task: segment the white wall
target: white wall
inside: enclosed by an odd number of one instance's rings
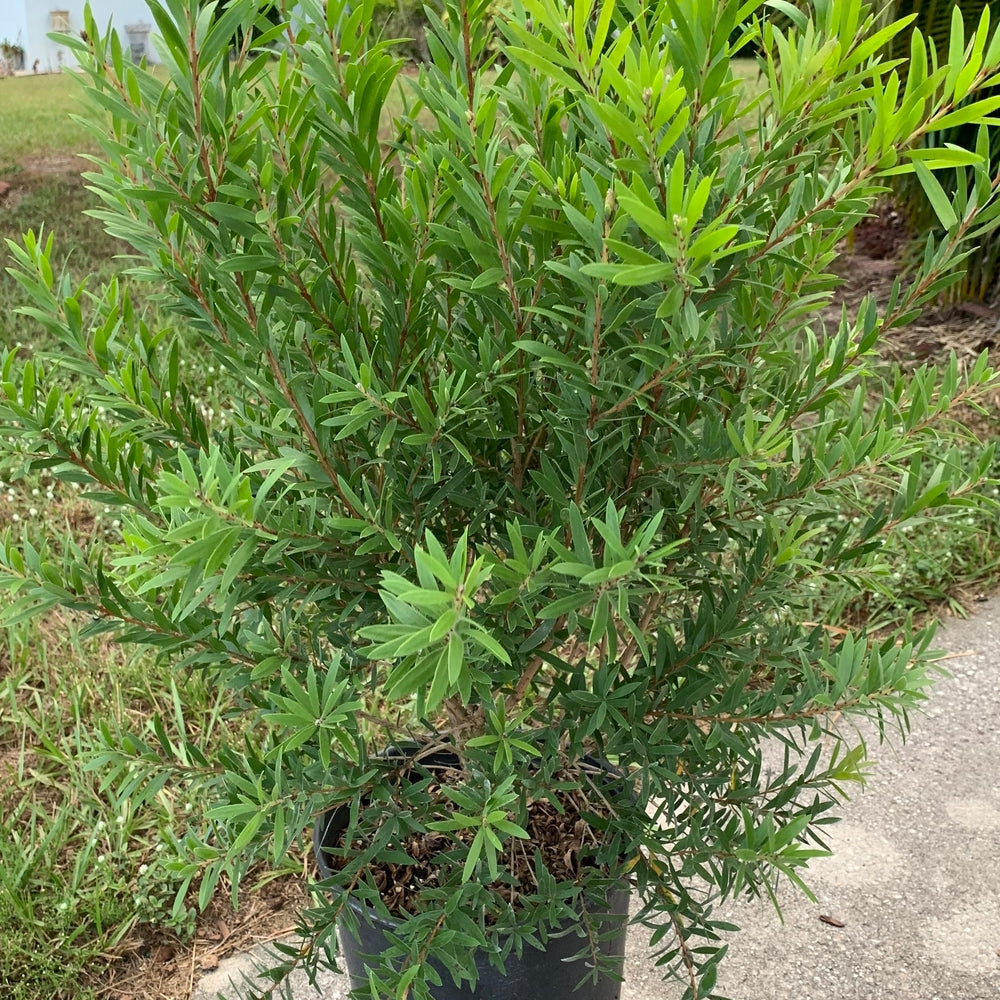
[[[61,66],[73,66],[76,60],[70,50],[46,37],[51,29],[51,11],[64,10],[69,12],[70,32],[77,33],[82,29],[85,0],[27,0],[25,39],[25,67],[30,70],[38,59],[40,72],[58,71]],[[103,32],[110,20],[127,46],[126,26],[145,24],[152,25],[152,18],[145,0],[91,0],[91,6],[95,20]],[[155,54],[147,40],[146,55],[152,62],[155,58]],[[11,0],[0,0],[5,7]]]

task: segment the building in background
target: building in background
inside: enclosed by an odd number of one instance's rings
[[[56,72],[65,67],[74,67],[76,62],[71,49],[48,36],[52,32],[79,33],[83,27],[83,13],[86,0],[0,0],[0,44],[15,51],[17,64],[9,68],[40,72]],[[146,0],[89,0],[95,19],[102,28],[110,21],[130,50],[135,61],[145,58],[152,62],[157,59],[149,40],[153,23]]]

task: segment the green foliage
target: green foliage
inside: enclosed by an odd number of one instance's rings
[[[350,806],[340,860],[285,967],[319,962],[349,893],[386,912],[368,865],[374,857],[406,865],[406,836],[432,831],[446,840],[438,870],[358,994],[427,996],[434,956],[460,981],[474,977],[471,955],[485,945],[498,961],[604,901],[610,883],[629,878],[665,974],[680,976],[688,998],[711,996],[723,947],[713,905],[723,897],[766,894],[816,856],[846,783],[864,778],[867,748],[835,728],[841,715],[905,729],[933,676],[932,629],[842,630],[824,617],[842,593],[891,594],[886,542],[943,514],[976,510],[994,455],[959,461],[975,444],[950,414],[997,384],[984,359],[901,375],[878,362],[878,339],[957,281],[956,265],[997,220],[987,143],[972,156],[922,145],[935,128],[987,120],[997,103],[969,97],[1000,65],[1000,36],[987,34],[946,66],[912,64],[904,85],[881,54],[902,23],[882,27],[854,0],[816,1],[784,28],[762,21],[763,3],[521,3],[495,21],[484,2],[448,4],[426,39],[431,59],[387,137],[382,117],[402,65],[390,46],[370,36],[372,5],[300,0],[289,46],[279,59],[229,47],[236,31],[277,39],[257,0],[235,0],[215,22],[194,0],[152,2],[169,80],[134,65],[91,18],[75,47],[107,123],[90,177],[107,231],[131,246],[133,280],[148,282],[158,313],[140,309],[116,278],[90,288],[53,272],[51,243],[30,235],[11,249],[25,307],[60,350],[0,360],[0,429],[21,469],[46,469],[117,512],[122,534],[87,544],[6,534],[0,554],[10,624],[64,605],[110,636],[199,675],[249,722],[245,737],[210,748],[185,726],[105,727],[87,762],[136,814],[173,780],[197,783],[211,799],[206,825],[177,835],[178,921],[191,886],[204,906],[225,874],[236,889],[257,859],[281,866],[322,808]],[[836,249],[898,173],[913,172],[932,195],[949,233],[929,239],[914,281],[832,317]],[[596,842],[574,878],[556,877],[540,857],[510,903],[511,859],[526,838],[532,803],[558,800],[559,789],[584,797]],[[459,754],[460,767],[442,792],[426,774],[407,784],[378,749],[416,737]],[[207,414],[183,358],[189,326],[233,389],[221,413]],[[760,45],[764,91],[748,103],[730,54],[748,42]],[[623,771],[619,792],[579,763],[591,753]],[[934,177],[960,162],[972,179],[942,199]],[[786,748],[777,774],[761,764],[764,739]]]
[[[253,44],[258,41],[262,33],[269,28],[282,25],[284,20],[280,6],[272,0],[270,4],[262,4],[257,23],[247,30],[240,25],[236,25],[231,36],[232,52],[234,56],[245,43]],[[224,15],[232,5],[232,0],[202,0],[202,8],[207,9],[211,8],[213,21],[222,20],[225,24]]]
[[[10,173],[14,191],[0,217],[0,236],[17,240],[28,229],[37,229],[52,220],[58,228],[59,248],[51,261],[57,270],[66,269],[80,281],[88,274],[100,279],[113,276],[119,268],[113,256],[124,247],[107,237],[99,221],[84,216],[85,210],[95,207],[98,200],[86,190],[78,174],[59,172],[49,175],[25,177],[22,173]],[[19,286],[5,270],[0,276],[0,341],[8,346],[20,343],[27,353],[39,346],[54,346],[37,323],[16,312],[23,299]],[[5,245],[0,252],[0,266],[10,266],[12,258]]]
[[[89,273],[100,279],[116,274],[119,265],[112,258],[121,247],[104,233],[101,223],[84,215],[84,211],[95,206],[97,198],[86,189],[78,174],[85,164],[77,153],[94,150],[95,144],[83,123],[73,121],[71,115],[86,110],[79,85],[72,74],[50,74],[4,80],[3,99],[0,103],[0,180],[12,185],[0,208],[0,239],[18,239],[27,229],[56,228],[60,245],[52,263],[57,270],[67,267],[79,280]],[[19,343],[30,352],[42,332],[37,324],[15,312],[22,299],[16,282],[5,272],[11,261],[5,244],[0,247],[0,342],[9,346]]]
[[[0,39],[0,78],[24,68],[24,50],[20,45],[12,43],[8,38]]]
[[[896,17],[912,17],[912,31],[896,35],[887,48],[887,56],[896,60],[912,56],[911,65],[935,67],[946,60],[952,64],[963,50],[966,38],[970,40],[970,59],[966,64],[964,79],[958,79],[956,69],[951,74],[960,94],[969,85],[981,66],[990,25],[1000,10],[1000,4],[992,0],[961,0],[957,3],[940,0],[896,0],[893,9]],[[984,130],[972,117],[966,120],[963,109],[937,123],[938,127],[924,139],[927,146],[953,150],[953,167],[935,178],[924,173],[899,175],[893,182],[894,193],[912,228],[921,233],[934,230],[940,239],[957,221],[945,205],[955,194],[973,183],[969,162],[974,160],[981,143],[987,144],[990,158],[995,162],[1000,154],[1000,119],[994,115],[994,123]],[[1000,238],[993,231],[982,238],[977,249],[965,262],[966,276],[952,291],[964,297],[983,299],[994,291],[1000,267]],[[976,100],[995,99],[994,109],[1000,106],[1000,86],[994,83],[977,93]]]

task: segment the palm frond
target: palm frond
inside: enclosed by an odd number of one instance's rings
[[[953,11],[956,7],[961,12],[967,39],[976,31],[984,9],[989,8],[991,25],[1000,21],[1000,0],[936,0],[897,0],[891,7],[891,16],[899,18],[916,13],[913,25],[936,50],[939,62],[947,59]],[[985,239],[978,252],[967,259],[966,275],[962,282],[951,289],[951,294],[957,297],[983,299],[995,289],[1000,271],[1000,235],[992,234]],[[894,180],[893,191],[897,206],[915,233],[921,234],[940,227],[921,186],[912,175],[902,175]],[[926,147],[937,147],[949,144],[972,150],[976,148],[978,128],[961,125],[929,134],[925,140]],[[887,58],[909,58],[912,30],[896,35],[885,50]],[[992,162],[1000,162],[1000,127],[990,127],[990,156]],[[947,194],[953,193],[958,182],[955,171],[940,172],[938,178]],[[976,94],[976,100],[1000,93],[1000,86]],[[905,78],[906,61],[899,68],[900,76]]]

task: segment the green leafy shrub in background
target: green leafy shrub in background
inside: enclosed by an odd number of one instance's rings
[[[978,38],[949,66],[912,64],[903,87],[881,53],[903,24],[880,26],[856,0],[815,0],[785,30],[760,20],[761,2],[528,0],[494,21],[481,0],[450,2],[432,25],[412,107],[386,127],[382,114],[402,61],[370,32],[374,5],[300,0],[290,26],[269,27],[259,0],[235,0],[213,22],[194,0],[152,2],[168,81],[132,64],[87,15],[87,40],[72,40],[107,125],[90,176],[107,230],[133,248],[132,275],[149,283],[152,302],[191,328],[238,388],[222,413],[207,414],[189,385],[177,336],[135,307],[120,282],[79,288],[51,269],[52,243],[30,234],[13,250],[26,308],[62,346],[45,357],[0,356],[0,427],[10,463],[49,470],[120,513],[121,539],[50,542],[7,531],[1,557],[9,623],[63,605],[123,643],[149,649],[229,695],[236,732],[229,744],[209,753],[198,740],[102,729],[103,749],[87,760],[135,811],[171,779],[200,783],[213,803],[174,871],[204,906],[224,876],[235,888],[259,859],[279,867],[325,807],[349,806],[340,860],[274,975],[332,957],[333,928],[352,895],[386,916],[376,867],[406,862],[412,838],[435,835],[435,869],[358,995],[429,996],[436,958],[458,981],[474,978],[473,956],[484,948],[498,964],[569,920],[590,939],[608,887],[627,879],[665,975],[679,976],[690,998],[710,996],[723,952],[717,900],[771,892],[779,875],[800,882],[847,783],[864,777],[867,747],[839,718],[905,727],[931,682],[933,626],[876,635],[815,616],[846,590],[891,592],[883,540],[939,511],[976,508],[994,453],[985,448],[971,470],[956,457],[971,438],[949,415],[997,384],[985,360],[897,374],[877,360],[878,339],[958,280],[956,264],[997,221],[989,154],[925,148],[926,134],[989,116],[1000,100],[956,105],[997,71],[1000,35]],[[831,310],[837,249],[899,171],[914,171],[941,215],[955,215],[944,238],[931,237],[913,282],[850,310]],[[451,785],[403,782],[379,750],[413,739],[458,755]],[[539,807],[562,810],[578,806],[588,833],[561,874],[530,833]],[[730,56],[749,41],[759,45],[765,92],[748,103]],[[578,762],[589,753],[611,761],[629,790],[610,799]],[[230,61],[230,38],[257,28],[261,47],[283,38],[280,60],[244,48]],[[958,164],[973,178],[946,202],[934,175]],[[765,739],[784,749],[784,764],[772,774],[761,763]]]
[[[980,54],[988,36],[990,22],[1000,11],[1000,3],[992,0],[896,0],[889,9],[894,17],[914,16],[913,26],[920,34],[900,33],[890,43],[887,50],[888,57],[904,59],[910,57],[927,58],[933,66],[938,62],[954,62],[956,54],[964,48],[964,39],[978,40]],[[902,174],[893,181],[895,199],[913,230],[920,234],[934,229],[940,238],[952,220],[947,210],[942,216],[918,179],[911,174]],[[962,297],[984,299],[995,292],[1000,265],[1000,240],[994,232],[981,239],[976,253],[967,258],[965,278],[951,292]],[[929,134],[925,140],[926,145],[936,147],[951,146],[974,153],[982,142],[988,147],[990,157],[995,161],[1000,154],[1000,117],[984,130],[972,115],[969,121],[961,121]],[[971,183],[971,175],[967,167],[957,163],[955,169],[939,173],[938,180],[947,198]],[[977,100],[1000,95],[1000,85],[994,82],[975,96]],[[926,47],[926,54],[916,55],[913,44]],[[905,80],[905,61],[901,74]]]
[[[21,46],[4,38],[0,43],[0,77],[24,68],[24,51]]]

